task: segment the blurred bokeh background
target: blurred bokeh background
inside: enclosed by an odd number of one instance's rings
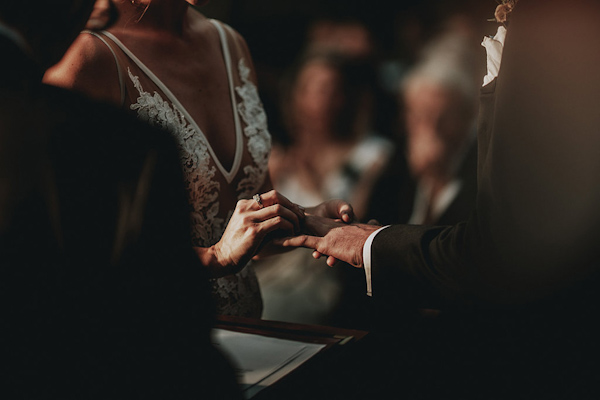
[[[326,39],[351,42],[360,40],[360,33],[345,33],[343,39],[337,38],[332,30],[327,30],[326,23],[353,24],[364,26],[370,36],[372,50],[380,65],[380,80],[385,89],[396,91],[397,81],[404,70],[416,60],[420,50],[428,40],[451,25],[469,35],[475,46],[479,46],[482,35],[495,33],[495,24],[488,21],[492,17],[497,1],[493,0],[396,0],[392,1],[326,0],[285,1],[279,0],[211,0],[208,4],[201,7],[201,11],[206,15],[229,23],[243,35],[251,50],[257,68],[261,93],[269,118],[271,133],[276,139],[285,138],[277,100],[279,96],[279,81],[285,72],[312,40]],[[485,67],[485,53],[480,49],[480,69]]]

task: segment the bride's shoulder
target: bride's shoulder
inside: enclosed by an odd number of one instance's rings
[[[114,57],[109,47],[97,34],[90,31],[83,31],[77,38],[65,54],[61,61],[47,71],[44,77],[44,82],[53,85],[77,91],[96,99],[108,101],[114,103],[120,102],[120,90],[118,84],[118,73]]]

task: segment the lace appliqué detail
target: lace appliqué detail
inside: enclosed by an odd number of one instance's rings
[[[227,219],[218,217],[220,209],[219,200],[220,183],[214,180],[216,167],[210,165],[210,155],[205,137],[195,129],[176,106],[165,100],[155,91],[153,95],[145,91],[136,76],[128,69],[129,76],[139,93],[138,101],[129,107],[136,112],[140,119],[169,131],[177,139],[191,208],[192,238],[194,245],[207,247],[216,243],[221,237],[233,210],[229,210]],[[263,186],[267,172],[271,140],[268,130],[267,119],[255,85],[250,79],[250,70],[241,58],[238,65],[242,85],[234,88],[241,101],[236,104],[238,113],[246,125],[243,131],[247,139],[247,147],[254,163],[243,167],[244,176],[239,182],[236,188],[238,199],[249,198]],[[217,303],[218,313],[225,315],[237,315],[253,317],[260,317],[262,310],[262,301],[256,275],[250,264],[237,274],[213,280],[212,284]]]
[[[237,188],[239,194],[238,199],[249,198],[254,194],[263,186],[267,172],[269,155],[271,146],[271,138],[268,130],[267,117],[263,107],[256,87],[250,79],[250,70],[246,65],[243,58],[239,60],[238,67],[239,72],[243,85],[235,88],[236,92],[242,101],[237,104],[238,112],[245,123],[244,133],[248,140],[248,150],[252,157],[255,165],[248,165],[244,167],[245,178],[240,181]]]
[[[243,316],[255,318],[260,318],[262,313],[263,304],[258,281],[253,267],[250,263],[236,274],[227,276],[212,280],[212,291],[216,296],[217,310],[220,315],[228,315]]]
[[[256,87],[250,79],[250,70],[246,65],[244,59],[240,59],[238,65],[239,74],[243,85],[234,89],[242,101],[237,104],[237,111],[245,123],[244,134],[248,138],[247,142],[248,150],[255,164],[243,167],[244,176],[237,185],[238,200],[248,198],[259,191],[263,185],[267,174],[268,161],[271,145],[271,138],[268,132],[267,119]],[[256,317],[260,317],[262,313],[262,299],[259,294],[260,303],[248,303],[239,298],[240,292],[255,292],[260,294],[259,284],[252,266],[248,265],[238,274],[220,278],[213,282],[213,291],[219,295],[217,300],[219,312],[223,315],[244,315]]]
[[[216,172],[216,166],[210,166],[210,159],[207,142],[203,135],[199,135],[176,106],[163,99],[161,95],[156,92],[152,95],[144,90],[136,76],[128,69],[129,76],[140,95],[135,103],[129,107],[137,112],[138,118],[152,125],[165,129],[175,136],[178,142],[189,202],[192,208],[191,213],[192,237],[193,244],[199,246],[209,246],[217,242],[224,232],[225,222],[223,218],[218,218],[219,206],[218,200],[220,184],[213,180]]]

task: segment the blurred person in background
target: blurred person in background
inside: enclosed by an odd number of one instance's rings
[[[369,66],[371,76],[369,80],[370,112],[370,128],[377,136],[392,140],[396,127],[397,102],[394,93],[391,93],[388,87],[390,79],[387,75],[386,67],[387,48],[389,39],[376,29],[377,27],[386,26],[387,19],[376,17],[377,13],[365,15],[356,10],[352,11],[348,10],[349,15],[342,11],[327,17],[315,18],[309,25],[306,34],[303,55],[312,52],[329,52],[338,53]],[[287,117],[283,115],[284,122]],[[293,69],[293,65],[289,69]]]
[[[372,89],[374,82],[374,71],[368,62],[332,50],[310,51],[302,57],[291,73],[282,106],[291,142],[287,147],[274,147],[270,170],[274,185],[281,193],[304,204],[317,204],[326,198],[342,198],[352,203],[357,219],[362,217],[365,201],[372,183],[386,164],[392,149],[392,143],[373,130],[372,123],[374,100]]]
[[[324,50],[334,51],[342,53],[354,58],[365,59],[369,59],[375,56],[376,49],[375,40],[372,34],[367,26],[356,18],[335,18],[334,17],[317,19],[308,27],[306,42],[307,51]]]
[[[373,86],[375,77],[373,67],[367,60],[328,48],[320,47],[305,53],[290,72],[286,93],[282,104],[291,142],[288,146],[274,145],[270,165],[270,171],[275,188],[292,201],[307,205],[318,204],[327,198],[340,198],[351,203],[357,218],[361,218],[372,185],[385,166],[393,150],[392,143],[373,130],[372,121],[374,103]],[[337,308],[344,286],[344,271],[340,269],[326,270],[303,248],[257,265],[258,273],[265,298],[265,318],[281,319],[309,323],[333,323],[331,313]]]
[[[398,146],[398,151],[372,192],[366,217],[385,223],[436,224],[454,224],[466,219],[474,208],[477,185],[477,150],[475,136],[478,88],[476,61],[468,36],[449,30],[436,37],[424,48],[420,59],[405,75],[400,86],[400,107],[404,128],[398,136],[404,143]]]

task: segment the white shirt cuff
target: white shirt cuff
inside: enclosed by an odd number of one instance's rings
[[[372,243],[376,235],[381,231],[390,226],[388,225],[375,231],[368,237],[363,246],[363,266],[365,273],[366,278],[367,294],[368,296],[372,296],[371,268],[371,249]]]

